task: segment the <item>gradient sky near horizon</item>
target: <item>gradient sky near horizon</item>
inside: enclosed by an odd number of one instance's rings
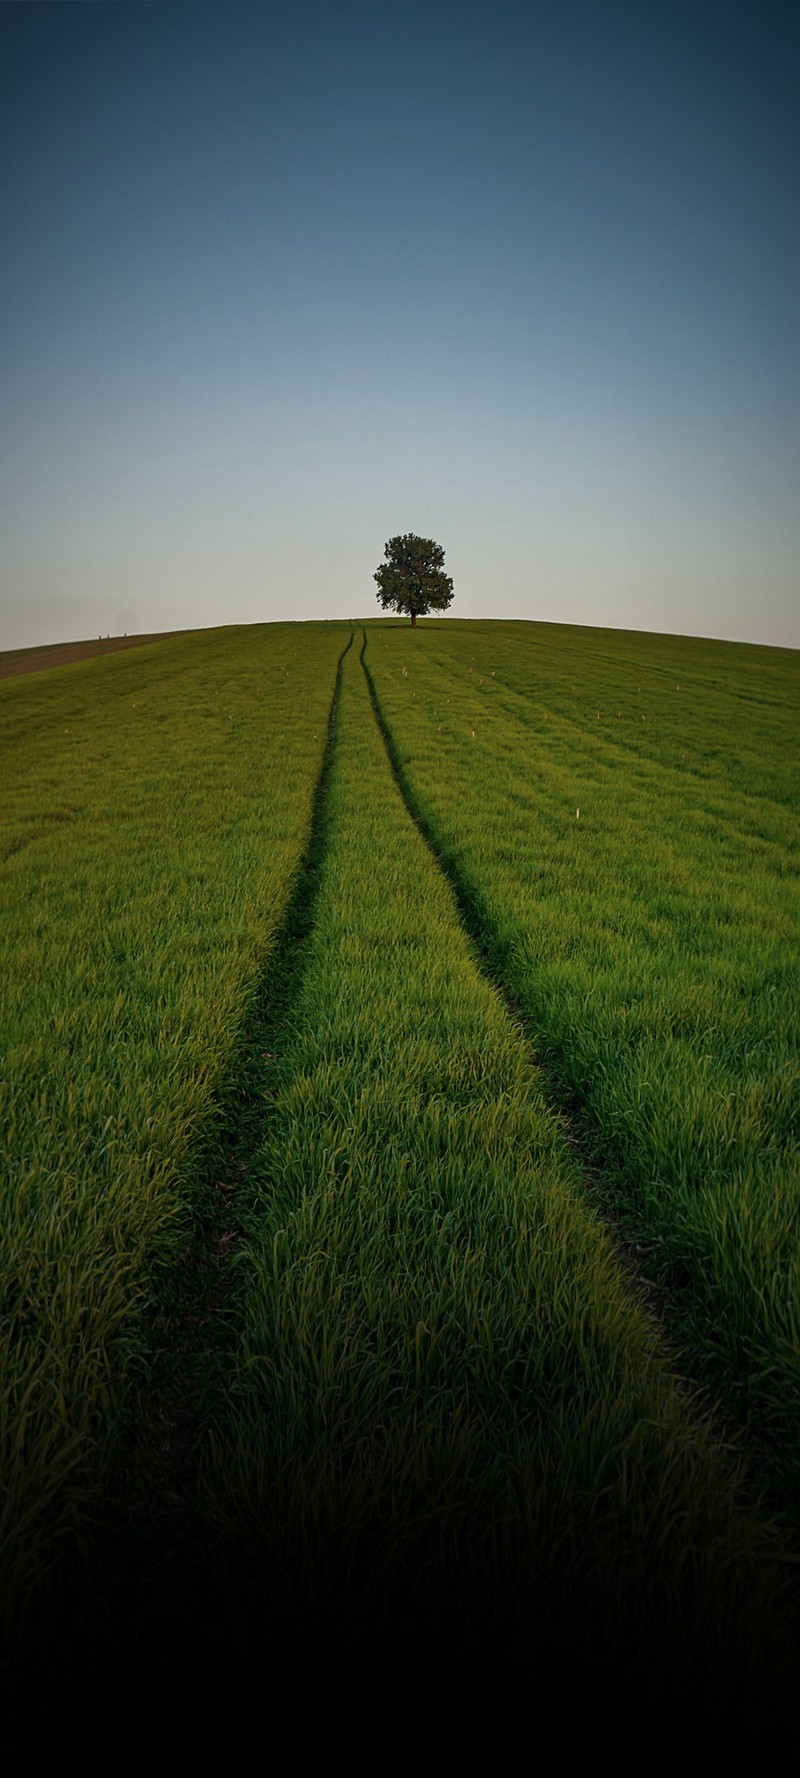
[[[263,4],[17,4],[0,8],[0,313],[0,649],[113,632],[379,613],[372,576],[390,534],[411,530],[441,541],[456,588],[452,615],[532,618],[800,645],[800,30],[797,7],[757,4],[504,3],[463,0],[264,0]]]

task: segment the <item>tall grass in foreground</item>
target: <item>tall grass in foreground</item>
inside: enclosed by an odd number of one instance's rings
[[[625,636],[544,625],[424,625],[414,637],[389,627],[371,628],[367,658],[407,786],[499,974],[537,1033],[537,1045],[595,1158],[605,1161],[604,1188],[636,1228],[669,1295],[671,1329],[694,1376],[709,1385],[742,1427],[751,1452],[796,1526],[800,1472],[800,1172],[797,1159],[800,1002],[796,740],[800,698],[800,657],[782,651],[665,637]]]
[[[307,833],[337,664],[347,634],[327,627],[276,626],[198,635],[0,685],[0,741],[6,790],[0,833],[2,868],[2,1191],[0,1205],[0,1422],[2,1488],[0,1577],[6,1630],[18,1633],[25,1614],[35,1623],[36,1586],[60,1553],[90,1538],[98,1488],[120,1407],[143,1356],[145,1316],[200,1211],[194,1144],[237,1036],[247,997],[283,912]]]
[[[312,1625],[325,1653],[363,1659],[372,1634],[385,1659],[418,1657],[428,1674],[482,1653],[535,1690],[574,1647],[582,1693],[603,1665],[624,1659],[627,1692],[659,1673],[666,1693],[677,1675],[763,1686],[782,1639],[770,1539],[736,1504],[733,1472],[713,1450],[667,1367],[651,1325],[634,1300],[538,1082],[527,1042],[477,968],[448,887],[406,812],[392,777],[355,649],[345,659],[327,818],[327,845],[304,975],[267,1105],[264,1138],[238,1202],[244,1242],[236,1255],[238,1350],[220,1380],[216,1430],[205,1454],[205,1486],[218,1537],[237,1543],[254,1602],[291,1650]]]

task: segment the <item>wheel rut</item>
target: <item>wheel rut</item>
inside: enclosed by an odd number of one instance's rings
[[[247,1181],[267,1116],[273,1070],[302,984],[307,943],[313,927],[327,840],[327,805],[344,660],[354,641],[353,630],[338,660],[321,766],[313,794],[308,834],[285,913],[264,968],[253,989],[236,1046],[197,1149],[196,1173],[204,1183],[192,1208],[194,1223],[189,1244],[174,1272],[165,1276],[151,1317],[144,1383],[132,1400],[117,1441],[95,1553],[88,1564],[81,1595],[68,1612],[82,1662],[91,1647],[102,1666],[105,1645],[128,1649],[138,1662],[151,1644],[161,1644],[170,1621],[181,1636],[191,1616],[192,1593],[208,1533],[199,1492],[199,1456],[216,1374],[223,1376],[235,1336],[235,1308],[231,1300],[231,1262],[240,1241],[235,1200]],[[72,1679],[67,1639],[65,1691]]]
[[[611,1206],[612,1192],[600,1166],[594,1161],[574,1128],[568,1096],[548,1065],[536,1056],[536,1067],[563,1139],[576,1161],[584,1188],[611,1241],[614,1253],[679,1390],[690,1395],[695,1420],[718,1447],[738,1446],[738,1428],[724,1416],[697,1382],[688,1383],[681,1369],[679,1345],[671,1333],[669,1298],[647,1268],[647,1251],[638,1229],[614,1213]],[[367,634],[363,630],[360,661],[367,683],[374,717],[385,747],[392,773],[407,811],[453,893],[462,927],[471,945],[475,964],[501,1000],[513,1022],[522,1030],[534,1053],[538,1052],[538,1034],[529,1017],[507,988],[497,945],[493,942],[491,918],[477,891],[438,842],[437,834],[416,800],[379,700],[367,659]]]
[[[180,1275],[165,1281],[164,1300],[154,1322],[147,1378],[118,1468],[109,1535],[112,1563],[91,1573],[80,1637],[62,1658],[55,1697],[67,1700],[80,1661],[108,1713],[131,1709],[131,1673],[141,1671],[172,1700],[177,1679],[180,1693],[205,1708],[209,1676],[223,1696],[234,1696],[245,1640],[225,1646],[226,1625],[242,1635],[236,1588],[240,1585],[257,1639],[266,1632],[251,1582],[256,1544],[241,1508],[246,1497],[232,1466],[225,1470],[225,1416],[236,1422],[234,1360],[241,1302],[236,1280],[236,1249],[247,1226],[246,1195],[257,1192],[259,1164],[283,1056],[293,1065],[291,1028],[313,977],[314,942],[326,947],[325,897],[342,835],[358,849],[358,838],[338,801],[339,771],[347,755],[349,685],[358,675],[362,729],[380,762],[381,787],[374,823],[385,846],[385,804],[395,801],[381,755],[382,745],[404,809],[424,841],[435,870],[454,896],[441,896],[460,954],[466,936],[474,965],[518,1030],[535,1043],[535,1031],[505,987],[487,913],[440,848],[412,793],[369,672],[365,631],[356,666],[353,629],[338,661],[323,755],[313,796],[308,836],[282,923],[254,991],[214,1111],[198,1147],[196,1233]],[[667,1381],[676,1379],[665,1305],[645,1273],[636,1239],[603,1212],[594,1173],[564,1110],[558,1111],[558,1083],[539,1067],[564,1142],[571,1150],[621,1266],[661,1349]],[[244,1561],[238,1566],[239,1542],[230,1568],[214,1506],[204,1495],[204,1457],[219,1431],[229,1522],[245,1523]],[[258,1511],[274,1491],[274,1455],[281,1433],[273,1396],[262,1396],[256,1433],[266,1439],[252,1497]],[[363,754],[351,752],[351,814],[364,796]],[[722,1441],[719,1431],[700,1410],[694,1390],[690,1402],[707,1447]],[[282,1622],[272,1644],[269,1621],[266,1645],[286,1668]],[[298,1491],[295,1447],[290,1439],[287,1470],[291,1493]],[[332,1291],[324,1289],[319,1297],[324,1328],[331,1313]],[[287,1167],[285,1144],[272,1157],[276,1175]],[[525,1058],[520,1062],[522,1103],[529,1097]],[[337,750],[337,722],[343,673],[346,679]],[[333,997],[341,996],[341,971],[332,971]],[[453,1169],[457,1194],[464,1190],[459,1161]],[[321,1467],[317,1500],[324,1494],[328,1471]],[[583,1373],[579,1369],[572,1397],[579,1399]],[[516,1141],[516,1155],[529,1153],[523,1141]],[[326,1116],[320,1123],[328,1143],[330,1126]],[[537,1254],[524,1276],[536,1276]],[[421,852],[405,826],[408,847]],[[616,1390],[615,1401],[627,1400],[625,1387]],[[616,1283],[606,1254],[606,1277]]]
[[[309,832],[284,918],[277,932],[267,963],[255,986],[237,1044],[203,1146],[212,1205],[212,1239],[199,1270],[201,1289],[195,1292],[193,1323],[205,1334],[216,1321],[218,1342],[225,1346],[225,1305],[227,1260],[239,1239],[235,1218],[236,1197],[248,1175],[264,1125],[274,1063],[303,979],[305,947],[312,931],[326,849],[328,791],[335,747],[337,715],[344,662],[355,638],[353,630],[338,660],[321,767],[313,795]],[[172,1393],[175,1403],[174,1432],[187,1422],[186,1377]],[[207,1365],[208,1341],[196,1339],[195,1365]],[[167,1435],[167,1451],[187,1442]],[[197,1393],[197,1371],[188,1393],[190,1401]]]

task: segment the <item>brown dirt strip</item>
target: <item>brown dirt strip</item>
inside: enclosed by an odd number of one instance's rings
[[[176,631],[103,638],[49,645],[0,653],[0,678],[29,673],[163,640],[175,636],[193,634],[189,629]]]

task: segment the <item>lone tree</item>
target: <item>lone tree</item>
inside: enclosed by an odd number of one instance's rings
[[[433,610],[445,610],[453,598],[453,581],[443,572],[444,550],[437,542],[410,533],[390,538],[385,547],[386,562],[380,565],[374,576],[379,589],[377,596],[384,609],[391,607],[404,614],[410,614],[412,626],[416,627],[417,617]]]

